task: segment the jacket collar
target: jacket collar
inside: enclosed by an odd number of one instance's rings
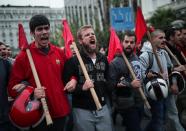
[[[32,42],[29,46],[29,48],[31,48],[35,51],[41,54],[46,55],[45,53],[40,50],[40,49],[36,47],[35,42],[36,41]],[[54,52],[54,50],[55,46],[53,45],[51,44],[53,43],[49,43],[49,49],[50,47],[48,54],[50,54]]]

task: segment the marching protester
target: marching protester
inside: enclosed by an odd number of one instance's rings
[[[64,75],[64,79],[67,83],[68,82],[71,77],[75,76],[77,80],[77,84],[75,89],[73,88],[68,87],[68,83],[66,85],[65,89],[72,93],[72,108],[74,124],[74,130],[77,131],[111,131],[113,130],[112,126],[111,115],[109,111],[108,107],[106,104],[105,98],[108,88],[107,84],[108,68],[108,62],[106,57],[97,51],[97,42],[94,30],[93,30],[92,26],[88,25],[84,25],[86,26],[83,26],[78,30],[77,35],[78,41],[81,47],[80,53],[84,63],[86,66],[87,71],[91,80],[85,80],[82,70],[78,61],[77,56],[75,56],[70,59],[65,63]],[[97,110],[97,109],[90,92],[89,88],[94,88],[98,96],[98,98],[102,106],[101,110]]]
[[[140,63],[138,58],[134,53],[134,51],[136,39],[134,32],[128,31],[124,34],[124,39],[122,43],[124,52],[132,67],[137,77],[138,78],[133,80],[131,75],[129,75],[130,73],[125,61],[121,55],[115,57],[111,62],[109,66],[109,78],[110,84],[114,89],[114,94],[113,99],[116,110],[121,114],[127,131],[142,131],[142,130],[141,126],[140,126],[143,114],[143,102],[139,93],[137,89],[142,86],[141,81],[142,80],[141,69]]]
[[[167,46],[170,50],[176,57],[180,63],[182,65],[178,65],[178,63],[169,55],[173,64],[174,68],[174,71],[182,72],[185,71],[185,67],[184,65],[186,64],[180,52],[176,47],[176,44],[181,42],[181,34],[180,29],[172,28],[170,28],[166,30],[166,32]],[[178,95],[179,91],[177,88],[177,91],[173,92],[170,93],[169,97],[168,97],[170,101],[167,105],[168,106],[166,110],[167,110],[167,114],[168,122],[170,122],[170,126],[172,130],[176,131],[180,131],[184,130],[182,126],[180,124],[178,117],[178,111],[175,103],[177,98],[175,95]],[[181,85],[178,85],[180,89],[185,86],[184,84],[181,88]],[[171,81],[171,79],[168,80]]]
[[[6,56],[6,51],[5,53],[6,47],[4,44],[5,43],[0,42],[0,131],[17,131],[19,130],[14,127],[9,119],[8,112],[9,114],[10,106],[10,102],[8,100],[7,88],[9,77],[10,72],[11,68],[11,63],[7,60],[5,56]]]
[[[180,45],[183,44],[183,46],[181,48],[185,47],[184,46],[183,42],[182,44],[182,35],[180,29],[173,27],[169,28],[166,30],[166,32],[167,46],[171,51],[177,58],[182,65],[186,64],[186,63],[183,58],[179,49],[177,48],[179,44]],[[171,58],[172,61],[175,66],[177,63],[175,63],[175,60]]]
[[[8,57],[7,52],[6,45],[5,44],[1,42],[0,45],[0,54],[1,58],[6,59],[7,59],[7,55]]]
[[[165,130],[165,126],[164,126],[166,118],[165,117],[166,113],[169,118],[172,117],[175,117],[171,119],[173,120],[174,118],[174,124],[179,123],[178,116],[177,112],[175,112],[176,108],[175,104],[175,100],[173,104],[173,98],[171,94],[169,93],[168,95],[168,70],[171,70],[173,66],[169,56],[167,52],[163,49],[166,43],[165,34],[162,30],[156,29],[155,31],[151,33],[151,35],[152,43],[155,49],[154,49],[158,56],[162,67],[163,72],[161,72],[161,70],[158,65],[158,63],[152,50],[152,47],[150,43],[144,43],[144,45],[142,48],[142,53],[140,56],[140,60],[142,64],[143,74],[144,78],[146,78],[146,80],[151,81],[147,89],[147,85],[145,85],[146,87],[145,88],[149,93],[152,89],[155,95],[151,94],[152,96],[149,95],[149,100],[151,107],[151,112],[152,116],[151,120],[147,126],[145,131],[163,131]],[[173,84],[170,88],[171,93],[176,93],[177,91],[177,87]],[[183,128],[181,127],[177,130],[181,131]],[[157,90],[156,90],[158,87],[159,91],[159,94]],[[174,116],[172,112],[176,113],[174,114]],[[171,112],[168,111],[173,111]]]
[[[147,78],[149,79],[154,75],[151,73],[155,72],[159,74],[160,70],[158,66],[154,55],[153,52],[151,44],[149,42],[145,42],[141,50],[142,53],[139,58],[142,65],[142,72],[143,78]],[[164,120],[165,113],[164,115],[165,105],[165,99],[161,99],[157,101],[149,98],[149,100],[151,107],[151,112],[152,116],[151,120],[147,126],[146,129],[146,131],[164,131]],[[161,48],[162,44],[164,44],[165,40],[165,35],[163,31],[159,30],[155,30],[155,31],[151,33],[152,44],[154,44],[155,50],[161,61],[160,61],[164,72],[164,76],[167,81],[168,77],[168,68],[167,70],[168,65],[171,65],[171,62],[169,58],[167,53],[163,50]],[[152,53],[152,56],[150,61],[150,57]],[[153,62],[153,64],[151,64],[151,60]]]
[[[185,57],[186,57],[186,23],[182,25],[184,26],[181,28],[182,41],[183,47],[182,46],[182,51]]]
[[[73,131],[73,116],[72,112],[68,115],[65,127],[65,131]],[[69,91],[68,93],[67,96],[68,94],[68,99],[71,107],[72,109],[72,95]],[[71,43],[70,47],[71,53],[72,51],[72,56],[75,56],[76,54],[73,46]]]
[[[55,46],[49,41],[50,29],[50,25],[49,21],[47,17],[43,15],[35,15],[30,19],[29,24],[31,34],[35,40],[28,47],[32,55],[34,62],[41,84],[42,88],[36,88],[36,83],[33,76],[27,55],[25,50],[22,50],[17,56],[14,63],[10,77],[8,89],[9,95],[15,98],[28,85],[34,87],[34,93],[33,95],[34,99],[38,100],[42,98],[46,98],[49,110],[53,121],[53,125],[47,126],[45,119],[43,120],[35,127],[30,127],[30,131],[61,131],[64,129],[65,119],[70,112],[68,100],[64,90],[64,86],[62,76],[64,69],[65,56],[63,51],[59,48]],[[73,78],[72,80],[72,86],[73,84]]]

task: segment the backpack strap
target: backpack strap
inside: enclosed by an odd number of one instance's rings
[[[147,68],[147,72],[152,68],[153,62],[153,54],[150,52],[146,52],[148,53],[149,61],[149,67]]]

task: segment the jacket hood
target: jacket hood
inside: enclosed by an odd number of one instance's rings
[[[144,42],[143,47],[142,46],[141,52],[152,52],[152,47],[150,42],[149,41],[145,41],[147,42]]]

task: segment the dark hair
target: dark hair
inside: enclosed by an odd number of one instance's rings
[[[0,45],[6,45],[4,43],[0,41]]]
[[[36,27],[38,26],[45,25],[49,25],[50,27],[50,24],[48,18],[46,16],[39,14],[40,15],[36,15],[32,17],[29,23],[30,31],[33,32],[34,32]]]
[[[135,43],[136,41],[136,36],[134,32],[135,31],[126,30],[124,34],[123,40],[125,36],[134,36],[135,38]]]
[[[183,25],[182,29],[186,29],[186,23],[184,24]]]
[[[180,31],[181,30],[175,27],[170,27],[165,31],[166,39],[166,40],[170,40],[170,36],[174,36],[176,32],[176,31]]]

